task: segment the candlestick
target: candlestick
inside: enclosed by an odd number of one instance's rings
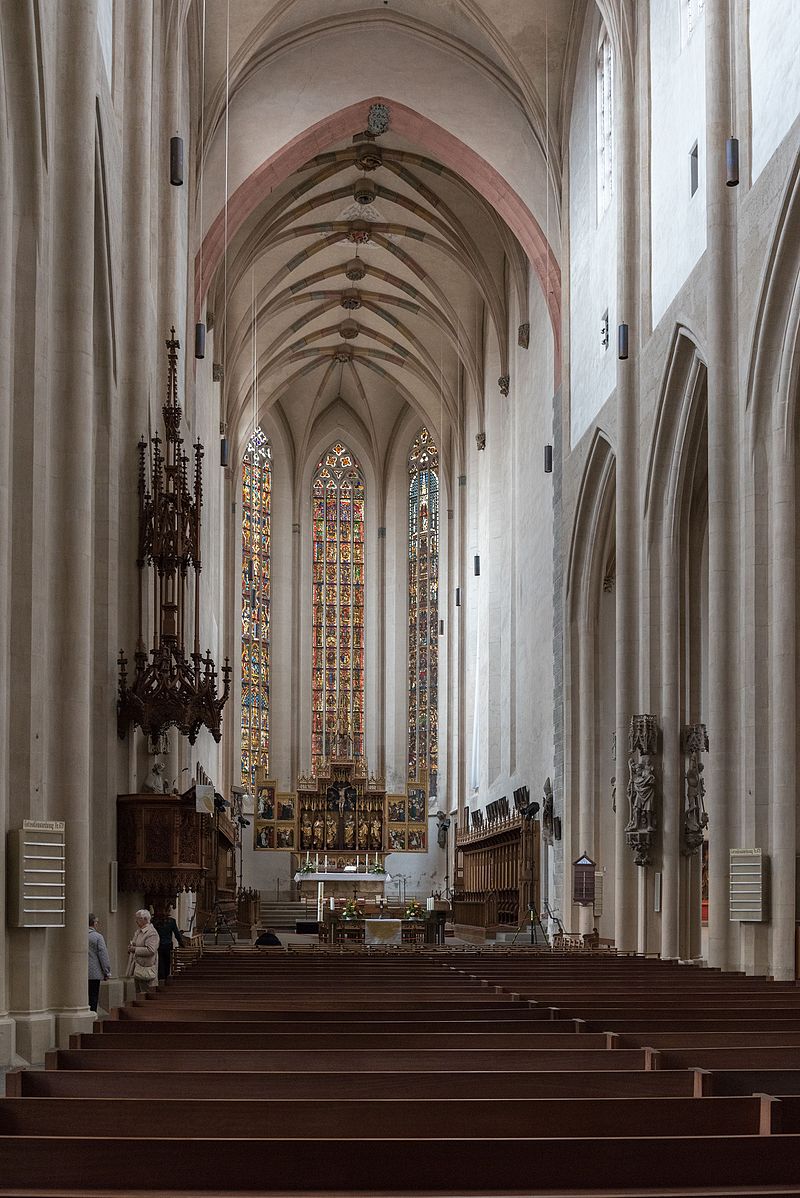
[[[316,853],[315,862],[315,870],[318,871],[319,867],[319,855],[320,854]]]

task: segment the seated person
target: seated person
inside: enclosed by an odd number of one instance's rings
[[[272,928],[267,928],[257,939],[255,942],[255,946],[281,946],[281,942]]]

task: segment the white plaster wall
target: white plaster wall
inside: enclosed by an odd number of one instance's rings
[[[478,453],[471,429],[468,441],[468,510],[466,578],[468,632],[466,670],[467,776],[469,780],[473,742],[473,714],[477,704],[478,790],[465,796],[472,811],[526,784],[534,797],[539,794],[546,775],[553,777],[553,512],[552,475],[543,474],[543,446],[552,441],[553,412],[551,390],[553,347],[543,298],[535,282],[529,288],[531,332],[529,351],[513,346],[510,396],[504,399],[497,390],[495,360],[487,353],[486,449]],[[473,577],[473,554],[481,554],[481,576]]]
[[[569,136],[570,304],[570,419],[571,445],[576,444],[616,386],[616,238],[617,204],[615,195],[599,220],[597,206],[596,59],[600,30],[597,17],[586,21],[580,45]],[[606,308],[609,314],[609,347],[604,349],[601,339],[601,319]]]
[[[653,325],[657,324],[704,251],[706,242],[705,177],[706,171],[705,118],[705,21],[702,16],[689,39],[681,25],[681,4],[676,0],[662,0],[650,6],[651,111],[651,212],[651,280]],[[699,170],[698,186],[694,195],[690,195],[690,150],[698,142]]]
[[[750,0],[748,21],[751,104],[751,167],[752,181],[756,180],[770,158],[792,126],[800,112],[800,21],[797,0]]]

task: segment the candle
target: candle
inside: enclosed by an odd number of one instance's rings
[[[326,853],[324,860],[324,867],[325,871],[327,871],[328,865],[328,857]]]
[[[306,864],[310,864],[310,859],[309,852],[307,849],[306,860]]]
[[[357,853],[356,858],[356,872],[358,872],[359,864],[359,857]]]
[[[319,866],[319,855],[317,852],[315,859],[315,868],[318,872]]]
[[[329,906],[331,911],[335,911],[335,898],[331,897],[329,901]]]

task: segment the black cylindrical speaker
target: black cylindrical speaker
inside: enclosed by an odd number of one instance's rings
[[[628,357],[628,346],[629,342],[628,331],[628,325],[625,323],[620,323],[618,327],[618,358],[625,361]]]
[[[474,576],[480,576],[480,556],[476,554],[474,557]]]
[[[439,635],[442,636],[444,635],[445,627],[443,619],[439,619]]]
[[[739,142],[738,138],[733,137],[726,139],[726,186],[731,187],[739,185]]]
[[[455,606],[460,608],[461,604],[461,588],[456,586],[455,593]]]
[[[196,359],[201,359],[205,358],[206,327],[204,323],[198,322],[195,327],[195,346],[194,355]]]
[[[175,186],[179,186],[183,185],[184,162],[183,141],[182,137],[175,135],[170,140],[170,183]]]
[[[552,473],[553,463],[553,448],[551,444],[546,444],[544,447],[544,473]]]
[[[229,446],[227,437],[223,436],[220,441],[220,466],[224,468],[228,466],[229,462]]]

